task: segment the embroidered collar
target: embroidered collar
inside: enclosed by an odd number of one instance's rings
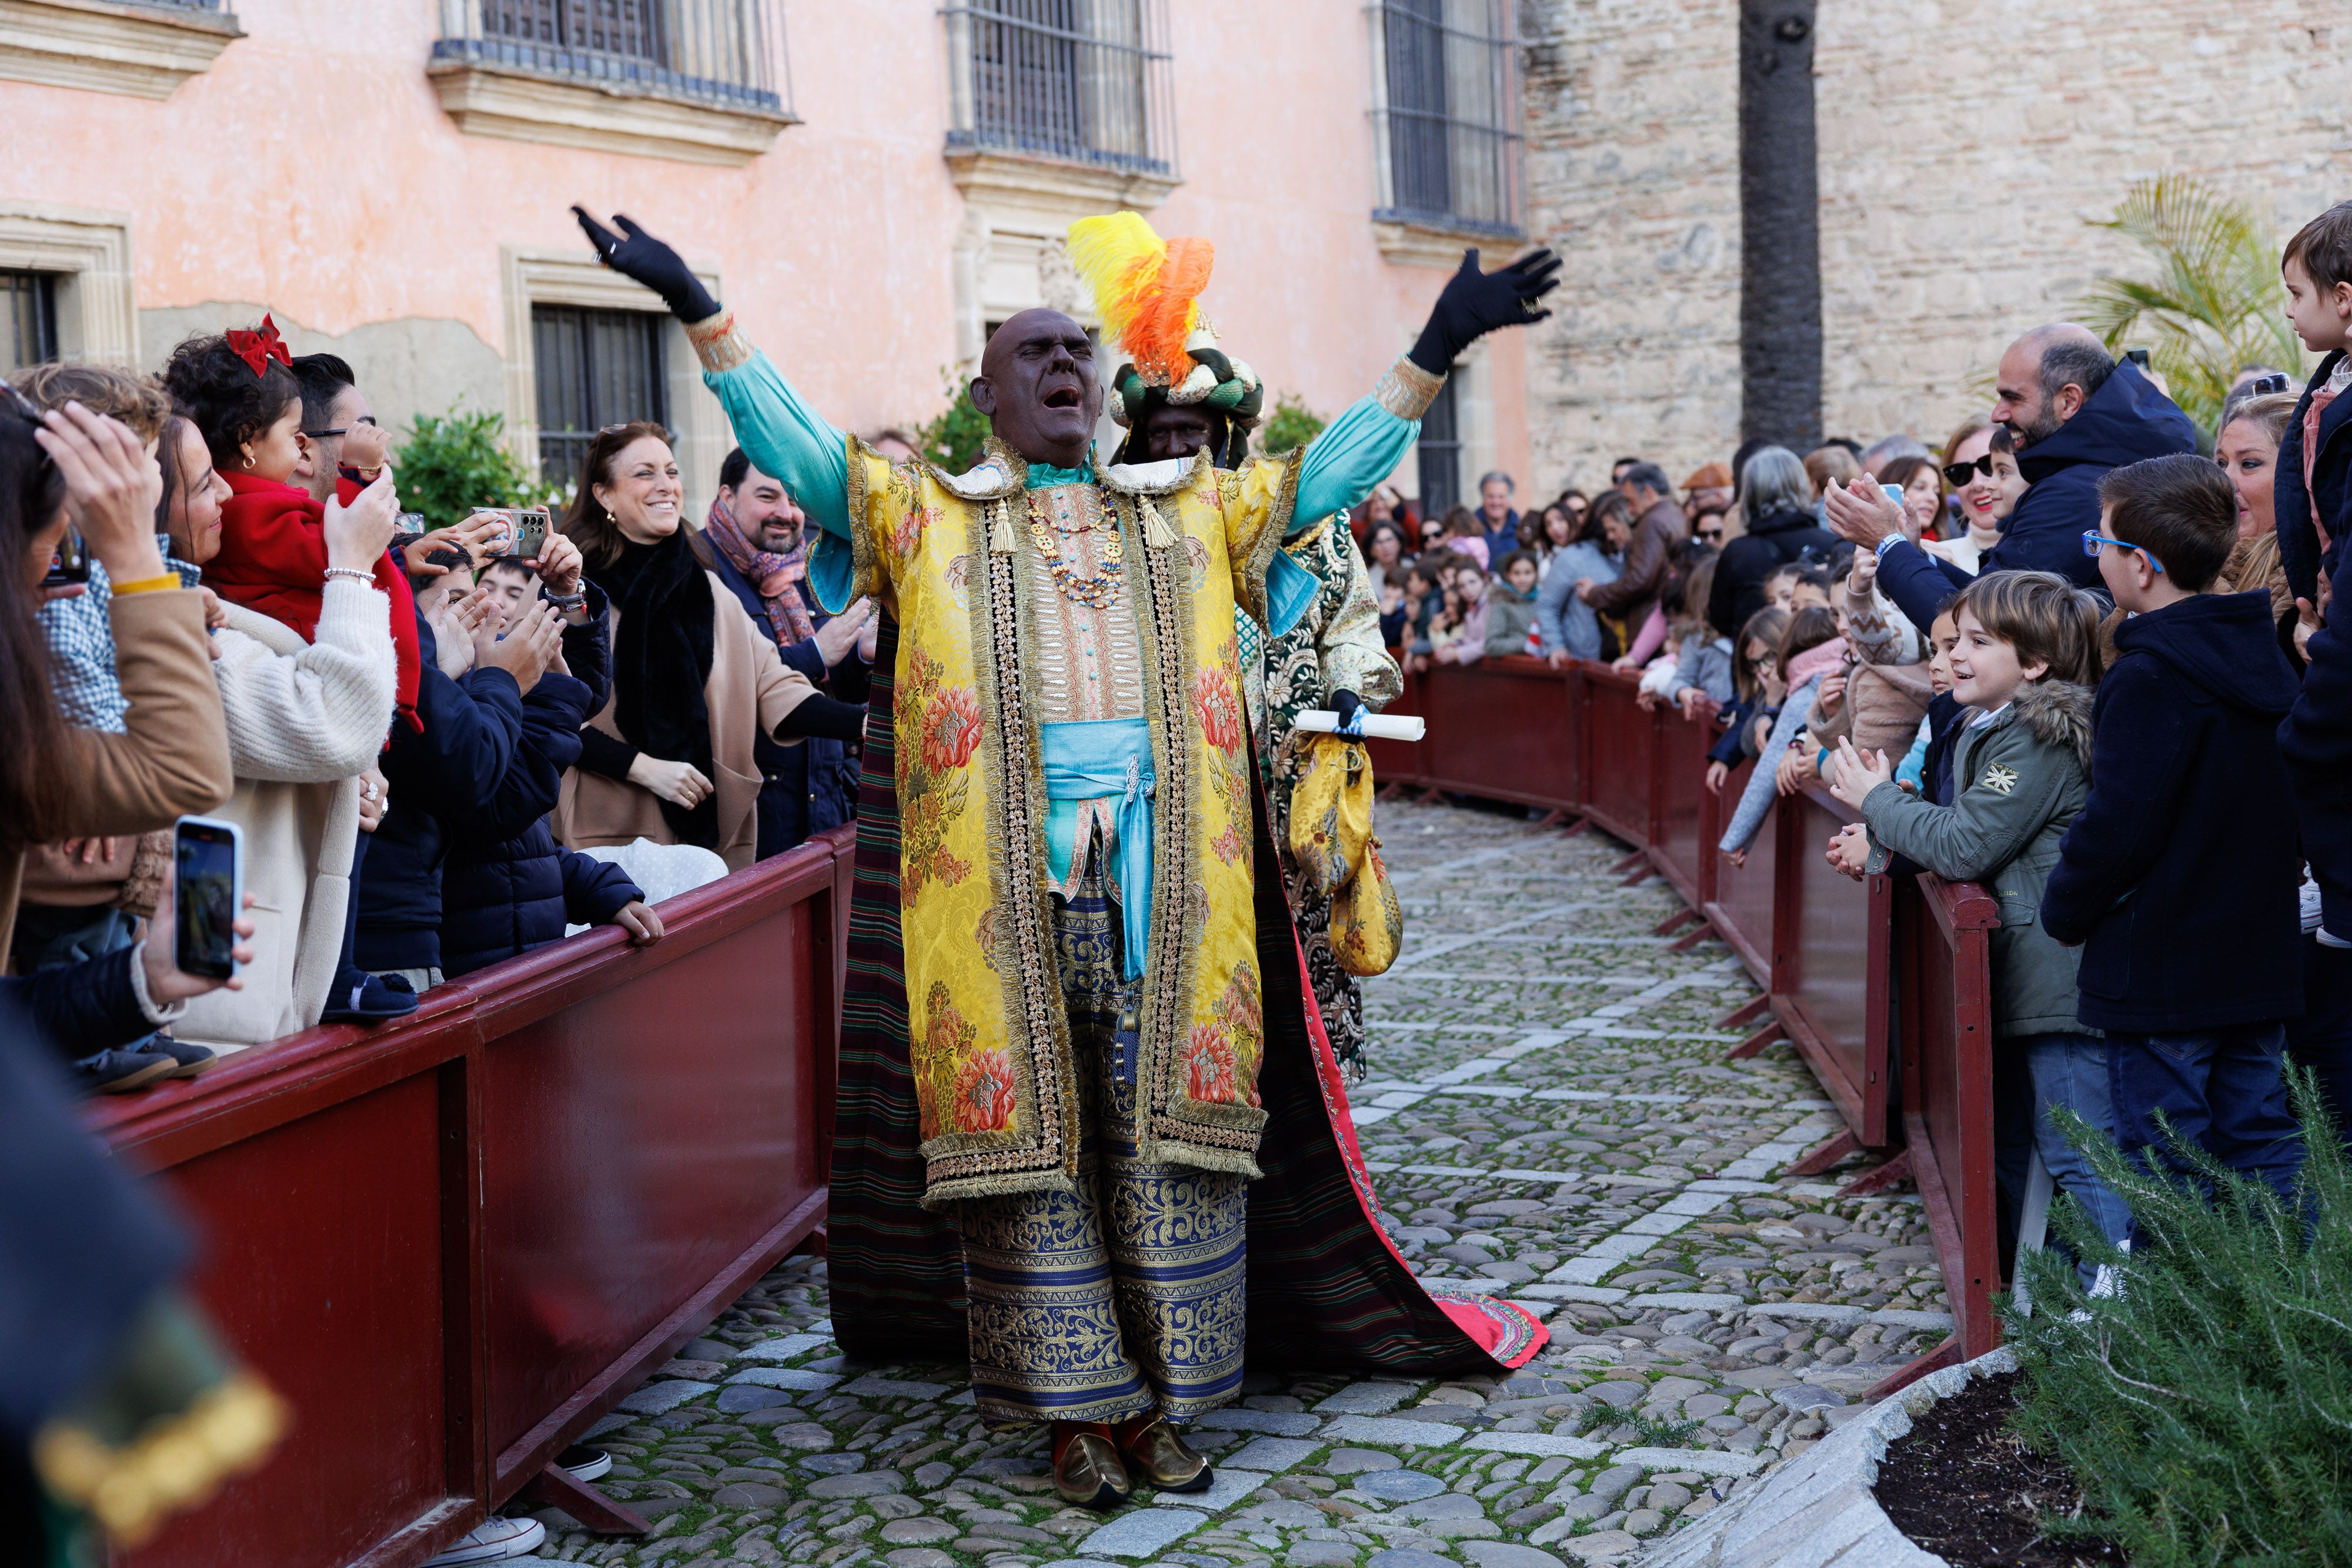
[[[1069,485],[1091,485],[1097,481],[1090,454],[1078,466],[1066,468],[1040,463],[1028,465],[1024,480],[1024,489],[1034,490]]]

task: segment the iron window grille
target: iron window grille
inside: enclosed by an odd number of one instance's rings
[[[942,9],[949,32],[952,97],[948,146],[1060,160],[1122,172],[1172,177],[1177,165],[1171,96],[1172,59],[1165,0],[961,0]]]
[[[1422,517],[1439,517],[1461,501],[1460,466],[1461,446],[1456,398],[1458,376],[1449,376],[1423,416],[1417,445],[1417,467]]]
[[[531,316],[541,471],[550,485],[566,490],[579,479],[591,440],[605,426],[640,420],[667,423],[666,371],[663,350],[667,318],[654,313],[560,306],[533,306]]]
[[[6,361],[0,371],[10,372],[58,359],[59,353],[57,321],[57,276],[31,271],[0,270],[0,308],[5,309],[7,320]]]
[[[433,44],[432,58],[508,68],[530,74],[603,85],[711,107],[779,114],[791,113],[781,0],[442,0],[442,37]]]
[[[1381,189],[1377,218],[1516,238],[1521,232],[1521,96],[1511,0],[1379,0],[1368,8],[1371,25],[1375,128]]]

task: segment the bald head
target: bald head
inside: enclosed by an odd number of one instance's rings
[[[1992,419],[2008,429],[2021,452],[2047,438],[2083,408],[2114,371],[2116,361],[2096,335],[2079,324],[2061,322],[2039,325],[2012,342],[2000,359]]]
[[[1101,407],[1092,341],[1083,328],[1062,312],[1041,308],[1021,311],[995,330],[983,350],[980,375],[970,385],[973,404],[990,419],[993,434],[1029,462],[1074,468],[1084,461]]]

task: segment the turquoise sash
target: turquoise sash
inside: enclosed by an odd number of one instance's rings
[[[1060,881],[1079,848],[1075,841],[1077,801],[1116,800],[1117,850],[1111,873],[1120,892],[1124,979],[1140,978],[1148,938],[1153,867],[1154,794],[1156,777],[1146,720],[1138,718],[1049,723],[1041,727],[1043,769],[1050,807],[1046,831],[1049,862]]]

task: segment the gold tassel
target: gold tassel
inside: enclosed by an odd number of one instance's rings
[[[1004,497],[999,497],[992,503],[993,519],[990,533],[990,553],[1009,555],[1016,552],[1016,541],[1011,519],[1009,503]]]
[[[1147,548],[1164,549],[1176,544],[1176,538],[1148,494],[1139,497],[1142,517],[1142,535]]]

